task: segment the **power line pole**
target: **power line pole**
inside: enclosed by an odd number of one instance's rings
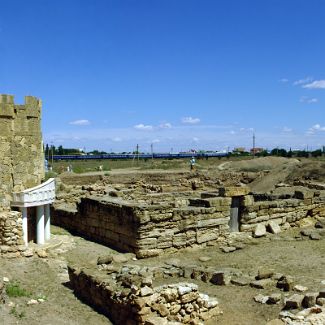
[[[138,143],[136,147],[137,161],[137,165],[139,165],[139,147]]]
[[[253,158],[255,158],[255,132],[253,132]]]

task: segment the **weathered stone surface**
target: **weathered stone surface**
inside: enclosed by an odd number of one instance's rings
[[[246,286],[250,284],[251,280],[249,277],[242,276],[240,277],[234,277],[231,279],[231,283],[238,286]]]
[[[325,298],[317,298],[316,303],[317,301],[317,304],[321,306],[325,306]]]
[[[311,240],[320,240],[322,238],[320,234],[316,232],[312,232],[309,237]]]
[[[254,297],[254,301],[260,303],[264,304],[270,299],[268,298],[270,297],[260,294]]]
[[[254,237],[261,237],[266,235],[266,228],[264,224],[257,224],[256,229],[255,227],[254,234],[253,232]]]
[[[267,228],[271,233],[276,234],[280,233],[281,231],[281,229],[279,225],[275,222],[271,220],[268,224]]]
[[[258,271],[258,273],[256,277],[257,280],[265,279],[270,278],[273,276],[274,272],[274,270],[272,269],[264,268],[260,268]]]
[[[274,286],[274,281],[271,279],[262,279],[260,280],[252,281],[250,284],[250,286],[258,289],[264,289],[272,286],[273,284]]]
[[[230,253],[236,251],[236,247],[232,246],[223,246],[220,248],[222,252],[226,253]]]
[[[229,272],[221,270],[222,271],[218,271],[214,272],[210,281],[212,284],[219,285],[226,285],[230,284],[231,278],[231,274],[230,276]]]
[[[311,292],[307,293],[306,293],[304,298],[302,302],[302,306],[306,308],[309,308],[315,305],[316,305],[316,300],[318,296],[319,293]]]
[[[110,255],[105,255],[107,256],[102,256],[98,257],[97,262],[98,265],[103,264],[109,264],[113,261],[113,257]]]
[[[5,207],[9,209],[12,192],[18,192],[23,190],[40,184],[42,179],[44,179],[44,155],[40,124],[41,116],[41,100],[31,96],[26,96],[24,105],[16,105],[14,102],[14,97],[10,95],[0,95],[0,164],[1,168],[0,179],[0,197],[5,199],[0,201],[0,208]]]
[[[249,189],[249,188],[245,186],[239,187],[239,186],[237,187],[228,187],[220,188],[219,191],[219,195],[222,196],[228,197],[239,196],[243,196],[248,194],[250,190]]]
[[[270,295],[268,300],[267,303],[270,304],[276,304],[280,302],[282,298],[281,294],[279,293],[274,293]]]
[[[304,298],[304,295],[296,294],[293,295],[287,298],[286,297],[284,302],[285,306],[284,309],[297,309],[301,307],[302,306],[302,302]]]
[[[300,285],[295,285],[293,289],[298,292],[303,292],[308,290],[308,288],[304,286]]]
[[[203,262],[207,262],[211,260],[213,258],[206,256],[201,256],[200,258],[199,256],[199,261]]]
[[[293,289],[294,283],[293,278],[290,276],[282,276],[277,282],[277,288],[281,289],[285,291],[289,291]]]
[[[142,297],[147,296],[153,294],[153,289],[147,286],[143,287],[140,290],[140,294]]]

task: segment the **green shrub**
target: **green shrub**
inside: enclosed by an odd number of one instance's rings
[[[31,293],[26,290],[20,286],[21,285],[17,282],[11,282],[6,285],[6,292],[9,298],[10,297],[30,297]]]

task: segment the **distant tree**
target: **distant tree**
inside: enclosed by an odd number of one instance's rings
[[[60,145],[57,150],[57,154],[59,155],[63,155],[64,154],[64,150],[62,145]]]
[[[273,150],[272,148],[271,154],[272,156],[276,156],[287,157],[287,151],[284,149],[274,148]]]
[[[305,150],[300,150],[296,152],[297,157],[303,157],[308,158],[309,156],[309,152],[308,152]]]
[[[264,157],[268,156],[268,154],[267,150],[264,150],[260,152],[255,155],[259,157]]]
[[[316,150],[311,152],[312,157],[318,157],[322,156],[322,150],[320,149]]]

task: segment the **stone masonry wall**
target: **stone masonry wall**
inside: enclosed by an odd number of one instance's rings
[[[136,253],[138,258],[156,256],[166,250],[171,251],[190,246],[202,246],[220,239],[226,234],[228,227],[231,198],[211,198],[202,200],[196,199],[190,200],[190,206],[175,208],[167,205],[140,205],[132,204],[119,200],[106,200],[98,198],[83,198],[79,204],[76,212],[72,212],[54,209],[52,213],[52,223],[94,240],[108,245],[123,251]]]
[[[22,222],[21,213],[16,211],[4,211],[0,213],[0,254],[9,257],[18,257],[25,249],[24,243],[22,237]]]
[[[172,324],[200,324],[204,321],[220,315],[221,311],[217,300],[205,294],[199,293],[197,284],[189,283],[180,283],[155,287],[152,284],[152,278],[138,278],[133,275],[133,279],[121,276],[115,280],[111,279],[106,275],[95,274],[89,270],[68,266],[70,282],[71,286],[78,297],[98,310],[109,317],[114,324],[121,325],[161,324],[165,325]]]
[[[44,157],[40,123],[41,119],[41,100],[31,96],[26,96],[24,105],[16,105],[14,102],[14,96],[8,95],[0,95],[0,210],[9,209],[12,191],[20,191],[40,184],[44,176]]]
[[[242,202],[241,231],[253,231],[259,223],[267,227],[271,221],[283,227],[295,226],[301,220],[308,217],[321,218],[325,218],[325,191],[298,190],[292,195],[277,196],[264,194],[265,195],[248,195],[244,197]]]

